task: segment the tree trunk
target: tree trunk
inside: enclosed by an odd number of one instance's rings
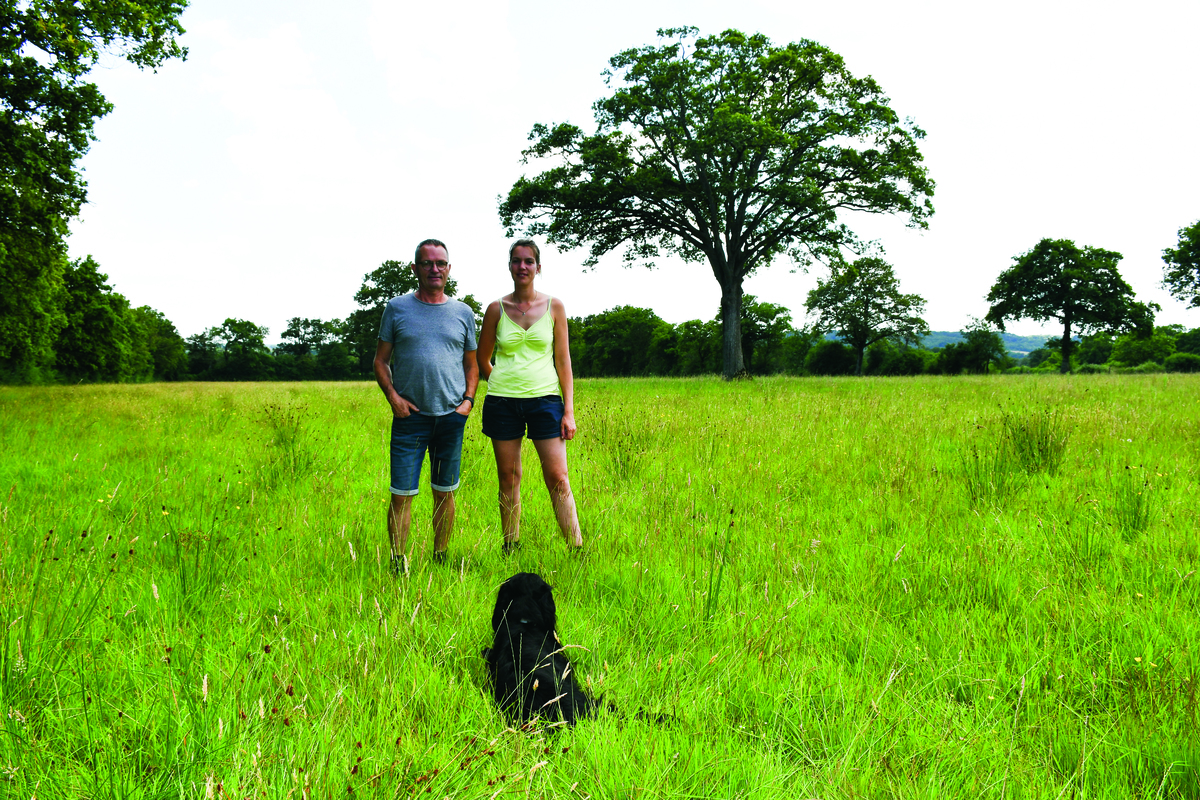
[[[1069,361],[1072,343],[1071,336],[1071,321],[1069,317],[1064,319],[1064,334],[1061,347],[1062,361],[1060,368],[1060,374],[1069,374],[1070,370],[1070,365]]]
[[[865,347],[858,347],[856,350],[857,359],[856,360],[856,377],[862,377],[864,373]]]
[[[743,292],[741,279],[731,277],[721,281],[722,290],[721,313],[723,336],[722,350],[723,358],[723,377],[727,380],[746,377],[742,348],[741,316]]]

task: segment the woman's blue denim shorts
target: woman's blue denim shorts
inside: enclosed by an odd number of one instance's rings
[[[430,456],[430,482],[433,489],[443,492],[455,491],[459,486],[463,434],[467,417],[452,411],[442,416],[431,416],[415,413],[406,418],[393,417],[390,452],[391,458],[391,494],[409,496],[418,494],[420,474],[426,450]]]
[[[484,435],[495,440],[506,441],[519,439],[526,435],[532,440],[541,440],[561,437],[561,425],[565,407],[561,397],[554,395],[532,398],[511,398],[488,394],[485,399],[482,412],[482,427]]]

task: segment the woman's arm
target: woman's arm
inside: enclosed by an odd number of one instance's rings
[[[495,301],[488,306],[485,313],[476,353],[476,357],[479,370],[479,379],[487,381],[492,370],[491,358],[495,346],[499,316],[502,312],[499,301]]]
[[[561,428],[561,437],[565,440],[571,440],[576,432],[573,407],[573,378],[569,342],[568,323],[564,304],[557,298],[552,299],[551,309],[554,331],[554,361],[563,396],[564,412]]]

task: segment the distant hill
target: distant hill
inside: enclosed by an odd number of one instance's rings
[[[1052,337],[1045,334],[1024,336],[1003,332],[999,334],[1008,352],[1015,355],[1024,355],[1033,350],[1043,347],[1047,339]],[[936,350],[952,343],[963,341],[962,335],[956,331],[933,331],[922,340],[922,344],[926,349]]]
[[[1023,356],[1035,349],[1043,347],[1048,338],[1055,338],[1045,334],[1024,336],[1003,332],[999,334],[1008,352],[1015,356]],[[959,331],[934,331],[921,340],[921,346],[930,350],[938,350],[949,344],[963,341],[963,337]],[[839,338],[835,333],[826,334],[825,338],[831,340]]]

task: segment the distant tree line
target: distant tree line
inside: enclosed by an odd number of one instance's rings
[[[273,349],[266,344],[268,329],[248,320],[231,318],[185,339],[162,313],[146,306],[135,307],[112,287],[91,256],[66,265],[57,301],[63,316],[51,351],[52,377],[65,382],[131,382],[157,380],[329,380],[370,379],[380,319],[387,301],[416,288],[410,264],[389,260],[365,276],[353,299],[357,307],[344,319],[291,318]],[[750,375],[902,375],[1063,371],[1063,338],[1052,338],[1019,359],[1010,354],[1001,334],[991,322],[975,320],[955,336],[930,332],[921,315],[925,303],[919,296],[901,294],[891,266],[877,257],[834,266],[808,297],[809,324],[796,326],[788,309],[745,294],[741,310],[741,360]],[[719,309],[711,319],[670,324],[645,307],[619,306],[601,313],[569,319],[572,360],[577,377],[710,375],[722,373],[724,332]],[[1081,338],[1073,335],[1066,350],[1067,369],[1079,371],[1200,371],[1200,329],[1143,324],[1154,308],[1126,300],[1115,304],[1118,310],[1105,328],[1101,316]],[[469,294],[461,299],[473,308],[479,326],[483,307]],[[447,293],[456,297],[459,288],[452,280]],[[1073,322],[1078,327],[1084,315],[1077,311]]]

